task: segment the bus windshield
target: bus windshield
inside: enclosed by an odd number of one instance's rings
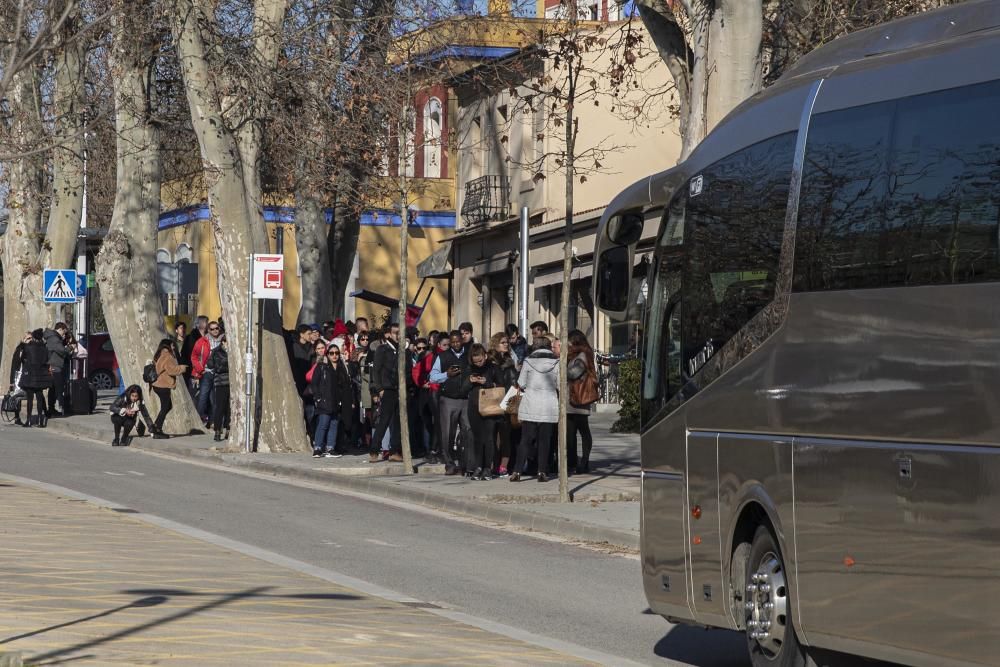
[[[643,405],[641,410],[643,423],[657,413],[682,384],[681,344],[679,335],[680,319],[680,297],[683,262],[683,246],[686,196],[682,194],[677,196],[665,211],[648,282],[649,288],[645,318],[644,372],[642,386]]]

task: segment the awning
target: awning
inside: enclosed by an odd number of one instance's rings
[[[350,293],[351,297],[371,302],[390,308],[398,308],[399,303],[399,299],[390,297],[382,294],[363,289]]]
[[[531,286],[536,288],[562,284],[563,280],[563,273],[561,265],[558,270],[544,274],[536,275],[531,282]],[[589,263],[584,266],[574,266],[571,275],[571,281],[592,276],[592,264]]]
[[[444,277],[451,275],[453,269],[451,263],[452,240],[449,240],[442,243],[440,248],[434,252],[427,258],[417,265],[417,277],[421,279]]]

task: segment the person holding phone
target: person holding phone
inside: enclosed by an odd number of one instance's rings
[[[139,385],[130,385],[126,391],[115,399],[110,408],[110,414],[115,434],[111,446],[128,446],[131,440],[131,433],[134,427],[138,435],[142,438],[147,427],[151,427],[153,422],[143,400],[143,394]]]
[[[469,365],[463,376],[463,389],[468,392],[467,415],[474,436],[466,448],[466,475],[478,481],[487,481],[493,479],[494,456],[496,448],[496,436],[502,416],[482,416],[479,411],[480,407],[480,390],[503,386],[503,377],[501,371],[491,360],[484,346],[478,343],[473,343],[468,347]]]
[[[463,385],[463,375],[468,367],[468,356],[461,334],[458,330],[453,330],[449,337],[449,348],[439,354],[435,360],[428,381],[439,385],[439,424],[441,443],[441,454],[446,466],[446,475],[453,475],[461,472],[461,461],[465,460],[461,454],[454,458],[452,454],[456,435],[459,435],[460,448],[471,441],[471,425],[469,421],[467,409],[469,392]]]

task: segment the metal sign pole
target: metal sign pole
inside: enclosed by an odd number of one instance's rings
[[[254,360],[252,340],[253,336],[253,270],[254,270],[252,253],[248,258],[248,276],[246,321],[245,370],[246,376],[245,383],[244,448],[246,453],[251,453],[251,442],[252,398],[254,367]]]
[[[521,208],[520,221],[520,262],[519,299],[518,307],[520,334],[527,338],[528,334],[527,325],[528,318],[527,313],[528,289],[529,249],[529,208],[525,206]]]

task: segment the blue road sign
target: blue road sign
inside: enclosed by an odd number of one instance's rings
[[[45,269],[43,277],[43,289],[44,301],[48,303],[76,303],[77,274],[75,270]]]
[[[88,277],[84,274],[79,274],[78,272],[76,282],[76,296],[77,300],[82,300],[86,298]]]

